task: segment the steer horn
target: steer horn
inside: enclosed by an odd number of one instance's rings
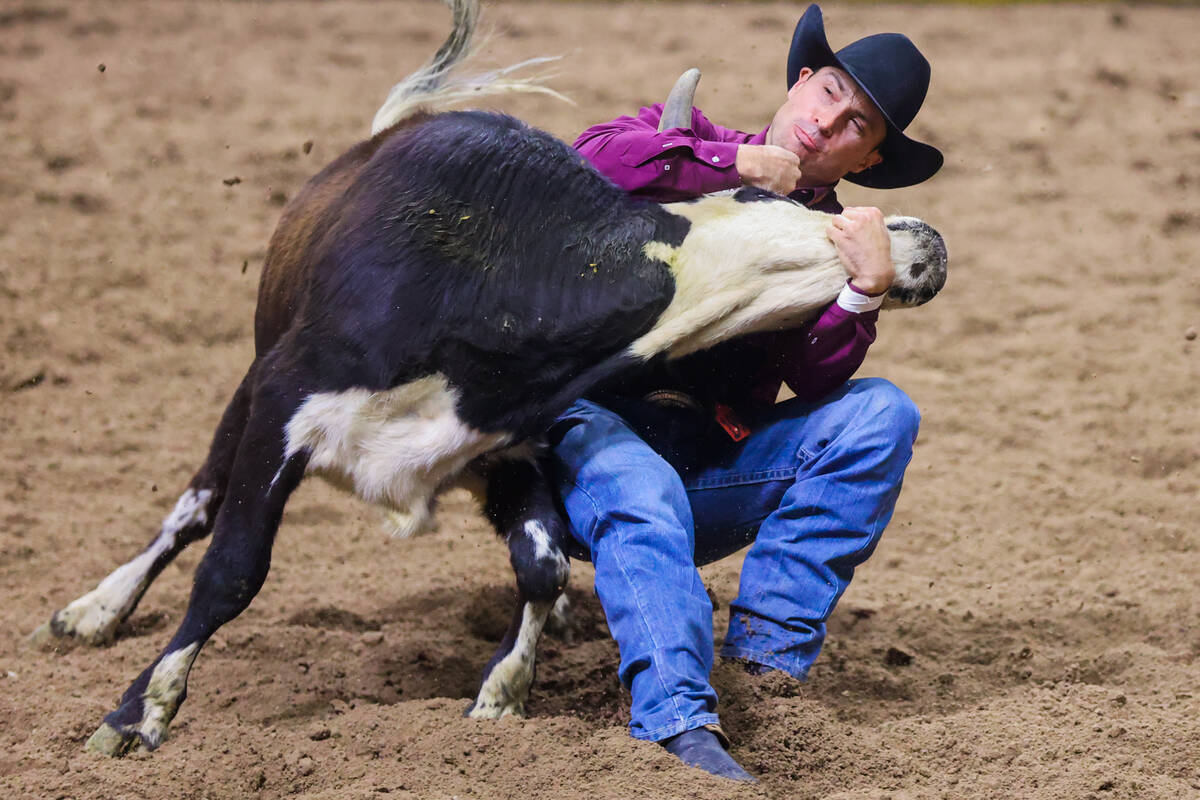
[[[691,124],[694,96],[701,73],[698,68],[691,68],[682,74],[669,93],[658,128],[659,132],[674,128],[690,128]]]

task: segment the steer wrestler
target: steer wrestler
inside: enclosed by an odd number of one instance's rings
[[[878,308],[894,277],[882,214],[875,208],[841,208],[833,189],[840,178],[877,189],[914,185],[932,176],[942,164],[941,152],[902,133],[921,107],[929,83],[929,65],[910,40],[899,34],[870,35],[834,53],[826,41],[820,8],[812,5],[797,24],[787,62],[787,97],[767,129],[754,135],[720,127],[694,109],[690,129],[656,130],[662,111],[659,105],[584,131],[574,146],[629,193],[668,202],[748,184],[788,196],[812,208],[835,213],[828,231],[850,278],[839,299],[809,324],[793,330],[749,337],[624,379],[575,404],[552,429],[558,489],[575,539],[595,567],[595,587],[621,655],[620,678],[632,693],[631,734],[661,744],[686,763],[727,778],[754,780],[726,751],[709,676],[713,663],[712,607],[696,566],[724,557],[749,544],[721,655],[756,673],[777,669],[804,680],[821,647],[827,619],[858,566],[869,557],[893,512],[920,418],[910,398],[880,378],[849,381],[875,337]],[[782,382],[797,396],[775,405]]]

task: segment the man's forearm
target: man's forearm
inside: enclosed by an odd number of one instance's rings
[[[698,110],[693,112],[692,128],[658,132],[657,125],[662,113],[660,105],[640,109],[638,117],[624,117],[584,130],[574,145],[596,168],[628,192],[662,202],[686,199],[742,185],[736,167],[738,144],[750,135],[712,125]]]

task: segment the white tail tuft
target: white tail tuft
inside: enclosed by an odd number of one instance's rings
[[[479,14],[478,0],[447,0],[453,12],[453,27],[447,39],[428,63],[394,86],[373,119],[371,133],[375,135],[410,116],[419,109],[439,110],[453,104],[482,97],[522,92],[546,94],[571,103],[570,99],[543,84],[551,76],[547,74],[518,78],[511,74],[521,69],[554,61],[557,57],[533,58],[505,68],[480,74],[458,77],[449,76],[455,67],[471,56],[475,50],[474,36]]]

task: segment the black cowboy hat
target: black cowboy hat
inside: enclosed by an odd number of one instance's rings
[[[903,132],[918,112],[927,92],[930,75],[930,65],[908,37],[894,33],[882,33],[860,39],[834,53],[827,42],[820,8],[814,3],[805,12],[797,24],[790,48],[787,67],[788,89],[794,85],[802,68],[807,67],[814,71],[827,66],[837,67],[849,74],[881,111],[886,123],[887,133],[879,149],[883,161],[860,172],[847,174],[845,180],[873,188],[895,188],[912,185],[928,179],[942,166],[943,156],[938,149],[905,136]]]

